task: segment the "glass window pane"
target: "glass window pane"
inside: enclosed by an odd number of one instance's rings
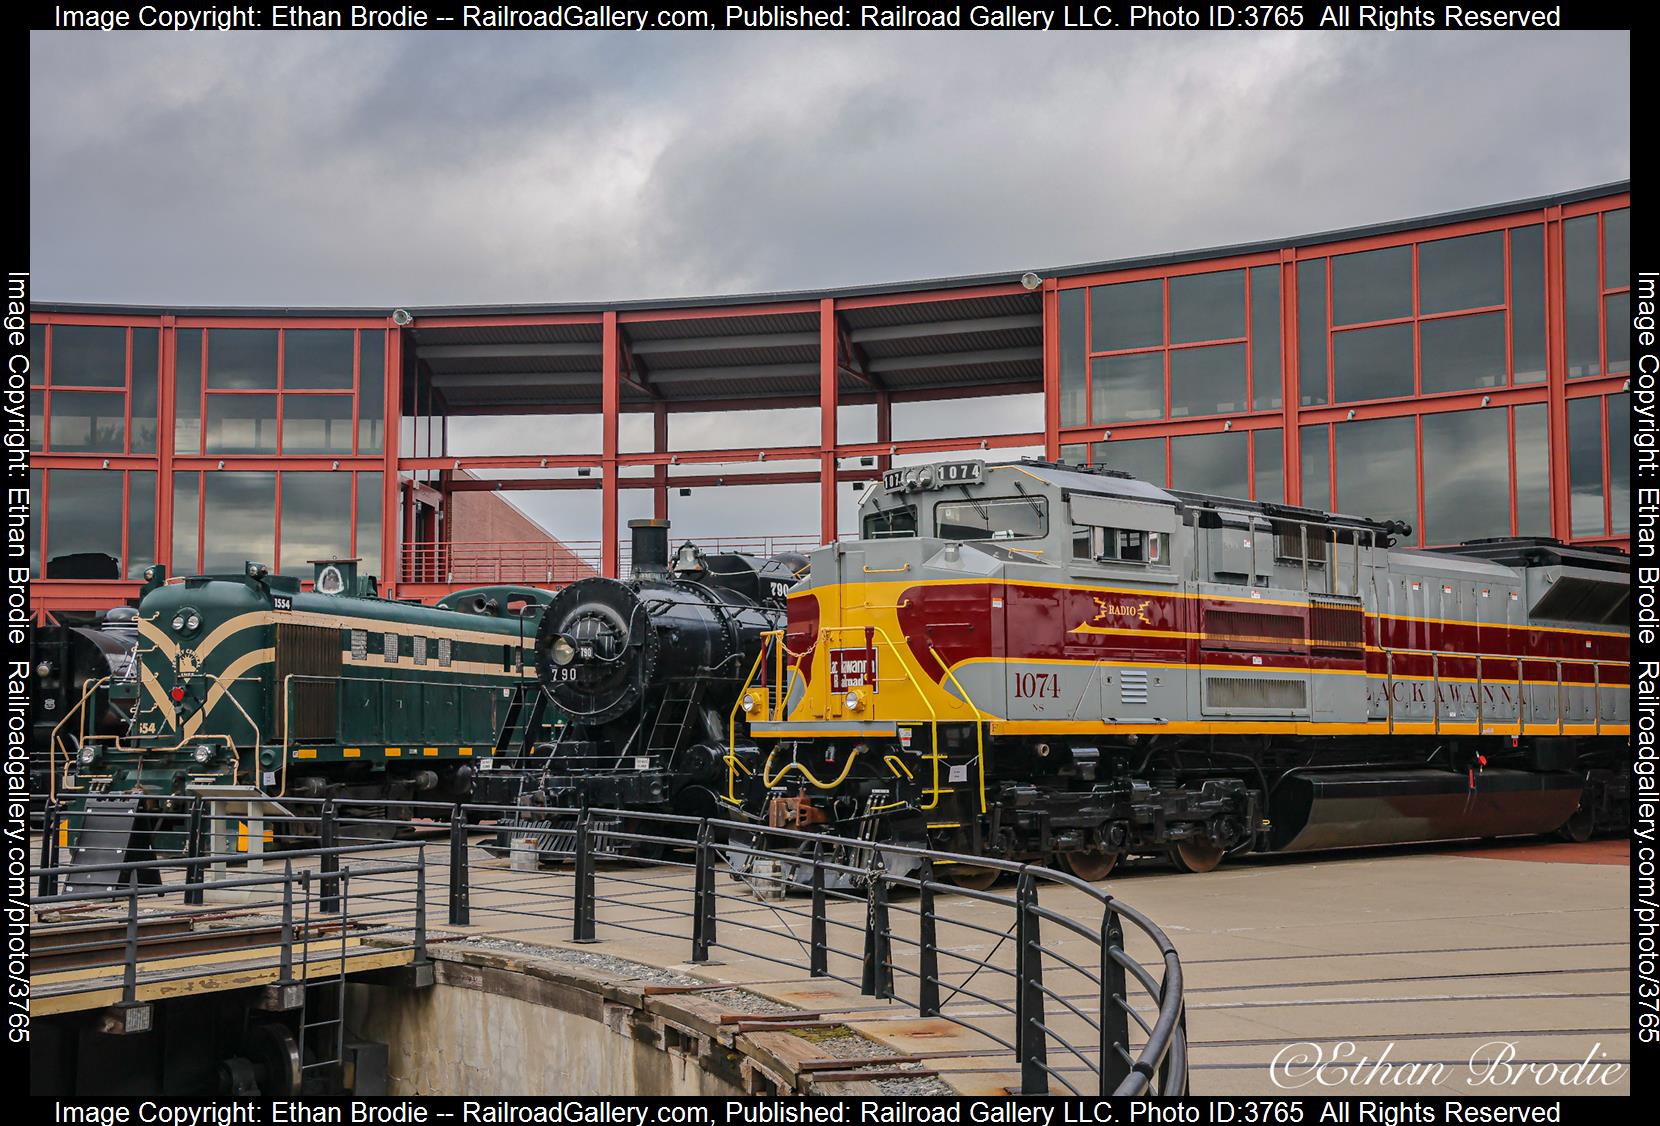
[[[1621,394],[1608,397],[1606,405],[1610,479],[1611,534],[1628,534],[1630,530],[1630,467],[1631,463],[1630,394]]]
[[[1333,257],[1332,282],[1333,324],[1338,325],[1370,322],[1412,315],[1411,246],[1401,246]]]
[[[1060,460],[1068,465],[1085,466],[1089,465],[1089,444],[1068,444],[1062,446],[1060,450]]]
[[[1302,427],[1299,435],[1301,475],[1301,507],[1325,510],[1331,509],[1330,474],[1330,460],[1327,425]]]
[[[205,453],[275,453],[277,395],[208,395]]]
[[[1063,426],[1087,423],[1086,378],[1087,325],[1085,319],[1085,291],[1081,289],[1061,290],[1058,296],[1058,324],[1059,346],[1058,357],[1060,392],[1060,421]],[[367,333],[365,333],[365,362],[367,358]]]
[[[43,449],[46,432],[45,414],[47,393],[42,389],[31,389],[29,394],[30,416],[30,450],[37,451]]]
[[[1423,243],[1419,247],[1419,312],[1423,314],[1504,305],[1504,232],[1496,231]]]
[[[117,326],[57,325],[52,328],[51,382],[55,385],[113,387],[126,387],[126,328]]]
[[[1514,411],[1517,523],[1517,535],[1551,536],[1550,488],[1548,422],[1545,404],[1530,404],[1516,407]]]
[[[156,540],[156,472],[147,471],[131,471],[128,475],[126,579],[141,579],[143,570],[157,559]]]
[[[1630,291],[1608,295],[1605,299],[1605,319],[1607,372],[1611,374],[1630,372],[1630,344],[1632,328],[1630,317]]]
[[[273,564],[275,556],[275,514],[276,504],[275,473],[269,472],[218,471],[204,473],[203,525],[206,533],[203,549],[203,572],[210,574],[242,574],[245,561]]]
[[[1264,266],[1250,270],[1251,302],[1251,367],[1253,410],[1281,409],[1282,405],[1282,383],[1280,339],[1280,269],[1276,266]]]
[[[1564,225],[1567,374],[1570,378],[1597,375],[1600,363],[1600,335],[1598,322],[1600,306],[1597,263],[1597,216],[1589,215],[1567,220]]]
[[[241,390],[276,390],[277,384],[278,334],[276,329],[214,329],[209,331],[208,352],[208,387],[214,389]]]
[[[1164,416],[1164,352],[1150,352],[1098,358],[1091,363],[1094,422],[1108,422],[1159,418]]]
[[[378,330],[365,330],[360,335],[359,414],[358,453],[363,454],[380,454],[383,447],[383,426],[385,391],[385,361],[386,333]],[[1079,311],[1077,333],[1080,338],[1083,331],[1082,315]],[[1078,422],[1085,421],[1083,409],[1080,405]],[[1081,361],[1077,377],[1081,386],[1082,370]]]
[[[1423,542],[1428,545],[1449,545],[1475,539],[1510,535],[1508,418],[1502,408],[1424,415],[1422,421],[1423,473],[1425,482]]]
[[[1282,503],[1284,499],[1283,431],[1279,428],[1252,431],[1254,468],[1254,499],[1265,502]]]
[[[1028,496],[1017,498],[1000,498],[959,502],[939,502],[935,508],[935,534],[940,538],[958,540],[1010,539],[1041,538],[1047,534],[1047,500],[1042,497]]]
[[[29,372],[31,385],[43,385],[47,382],[46,349],[46,339],[49,330],[48,326],[31,322],[28,334],[29,338],[30,360]]]
[[[1542,227],[1532,226],[1512,230],[1511,235],[1511,324],[1514,379],[1517,384],[1545,381],[1544,269]]]
[[[201,452],[201,350],[203,329],[182,329],[177,331],[175,341],[175,454],[197,454]]]
[[[173,483],[172,540],[170,571],[175,575],[193,575],[199,573],[198,555],[199,537],[199,502],[200,474],[195,472],[174,473]]]
[[[351,389],[353,377],[353,351],[355,334],[353,330],[285,330],[283,345],[283,389]]]
[[[1505,322],[1502,312],[1420,322],[1421,372],[1423,394],[1503,386],[1505,381]]]
[[[55,452],[75,451],[122,453],[124,449],[126,395],[121,393],[81,392],[54,391],[51,396],[50,447]]]
[[[157,386],[159,367],[159,329],[135,328],[132,335],[132,393],[130,451],[136,453],[155,453],[157,404]]]
[[[1235,270],[1170,278],[1170,299],[1171,343],[1184,343],[1241,338],[1245,336],[1244,270]]]
[[[123,520],[123,474],[119,471],[101,470],[51,470],[48,479],[47,546],[46,577],[50,579],[120,579],[119,561]]]
[[[44,511],[43,471],[36,469],[30,469],[30,524],[29,528],[30,568],[31,579],[40,576],[40,541],[43,527]]]
[[[1603,217],[1604,257],[1604,288],[1609,289],[1619,288],[1630,284],[1629,264],[1630,244],[1630,209],[1621,209],[1605,213]]]
[[[1405,417],[1357,421],[1334,426],[1336,489],[1335,510],[1348,514],[1380,520],[1396,519],[1416,527],[1418,475],[1413,418]],[[1417,542],[1411,537],[1405,537],[1407,542]]]
[[[1193,414],[1208,414],[1246,411],[1246,346],[1241,343],[1197,348],[1174,349],[1170,352],[1171,386],[1170,416],[1177,417]]]
[[[1245,498],[1248,494],[1247,432],[1242,431],[1213,434],[1179,436],[1171,438],[1171,465],[1172,487],[1226,497]]]
[[[1095,466],[1118,470],[1162,488],[1167,485],[1165,440],[1161,438],[1099,442],[1092,444],[1092,459]]]
[[[1326,288],[1326,264],[1324,258],[1299,263],[1297,269],[1297,302],[1299,390],[1301,406],[1320,405],[1327,402],[1328,374]]]
[[[352,453],[352,395],[286,394],[282,397],[283,423],[282,452],[292,454],[317,453]]]
[[[357,501],[356,554],[360,561],[359,574],[379,577],[381,573],[381,548],[382,474],[378,472],[356,473]]]
[[[1600,536],[1604,533],[1603,452],[1604,433],[1601,415],[1601,399],[1593,397],[1568,400],[1569,468],[1571,500],[1571,535],[1576,536]]]
[[[1399,324],[1367,329],[1335,333],[1333,338],[1334,385],[1335,401],[1342,402],[1408,396],[1413,393],[1413,330],[1411,324]]]
[[[1098,352],[1163,345],[1163,281],[1155,279],[1142,282],[1097,286],[1090,289],[1091,317],[1090,350]]]
[[[310,561],[326,558],[344,558],[350,555],[352,474],[341,472],[286,472],[282,474],[280,568],[283,574],[309,579],[313,572]]]

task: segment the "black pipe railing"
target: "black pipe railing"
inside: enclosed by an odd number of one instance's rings
[[[85,863],[127,885],[102,895],[136,919],[141,898],[155,903],[175,894],[197,909],[214,889],[275,888],[286,949],[293,944],[293,896],[300,893],[308,928],[324,917],[343,926],[344,886],[350,880],[353,924],[404,936],[424,957],[428,938],[428,869],[445,882],[443,924],[451,928],[483,927],[495,938],[556,927],[576,943],[596,943],[624,933],[663,938],[665,924],[677,919],[690,933],[689,961],[706,964],[715,950],[808,972],[970,1029],[1009,1051],[1023,1093],[1182,1095],[1189,1089],[1182,969],[1172,942],[1149,918],[1096,885],[1042,866],[734,821],[634,811],[408,801],[389,807],[406,816],[358,816],[359,807],[329,799],[280,797],[257,820],[196,799],[133,814],[127,831],[177,841],[184,855],[163,861]],[[56,854],[57,826],[67,815],[76,847],[74,814],[49,809],[40,888],[53,891],[77,869]],[[240,839],[249,850],[263,849],[263,831],[274,836],[265,860],[284,865],[282,874],[231,875],[228,866],[252,861],[251,852],[209,853],[208,842]],[[568,870],[480,864],[472,852],[482,844],[510,859],[525,837],[534,837],[539,860],[569,863]],[[955,887],[938,876],[956,864],[1012,877],[1013,892]],[[781,932],[751,919],[759,904],[800,948],[799,957],[780,957],[752,940]],[[97,901],[99,893],[68,892],[36,896],[37,909],[65,911]],[[983,956],[969,957],[946,937],[955,929],[991,947]],[[1157,953],[1146,965],[1128,950],[1127,935]],[[123,943],[122,954],[135,960],[140,942]],[[740,893],[722,889],[732,879],[749,885]]]

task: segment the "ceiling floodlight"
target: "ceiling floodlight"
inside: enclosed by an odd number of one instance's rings
[[[1020,281],[1021,285],[1028,291],[1036,291],[1042,284],[1043,279],[1037,273],[1028,271],[1022,274]]]
[[[392,311],[392,320],[395,325],[402,327],[410,325],[413,321],[413,316],[405,309],[399,308]]]

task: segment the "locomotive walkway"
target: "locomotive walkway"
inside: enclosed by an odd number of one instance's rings
[[[1628,900],[1625,842],[1598,841],[1583,845],[1524,842],[1486,846],[1435,846],[1231,862],[1203,876],[1181,875],[1152,864],[1114,876],[1105,886],[1147,912],[1177,944],[1184,970],[1191,1082],[1193,1094],[1365,1093],[1463,1095],[1631,1092],[1627,950],[1623,929]],[[963,1025],[978,1015],[985,1033],[1008,1037],[1012,1020],[989,1004],[946,1020],[919,1018],[910,1006],[863,996],[845,984],[806,976],[805,928],[766,901],[721,902],[721,925],[743,924],[748,960],[722,949],[703,965],[687,964],[688,925],[657,906],[690,891],[691,875],[675,868],[625,869],[601,865],[596,945],[573,946],[567,928],[531,920],[479,929],[522,943],[595,951],[744,988],[810,1014],[809,1025],[841,1024],[904,1055],[919,1057],[960,1093],[999,1094],[1020,1084],[1006,1049]],[[528,875],[497,861],[473,865],[474,908],[513,903],[533,881],[569,880],[569,870]],[[967,957],[1000,959],[995,938],[941,924],[940,944]],[[1086,910],[1084,896],[1046,886],[1044,905],[1059,912]],[[940,896],[941,918],[974,919],[979,905],[967,897]],[[981,973],[969,988],[1007,1001],[1009,980]],[[1129,934],[1126,949],[1145,965],[1157,957],[1141,934]],[[833,916],[862,927],[859,904],[831,904]],[[1578,1086],[1562,1083],[1559,1068],[1589,1059]],[[606,888],[609,877],[656,885]],[[895,945],[896,964],[915,952]],[[1277,1054],[1281,1087],[1269,1072]]]

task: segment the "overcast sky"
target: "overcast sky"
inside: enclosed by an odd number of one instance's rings
[[[1236,35],[1172,33],[510,34],[35,34],[31,35],[31,247],[37,299],[228,305],[404,305],[622,299],[817,287],[1057,265],[1299,234],[1565,190],[1630,176],[1630,51],[1628,34],[1449,33]],[[580,531],[554,510],[578,507],[561,494],[526,504],[569,536]],[[737,442],[796,423],[750,415],[722,442]],[[1007,430],[1039,427],[1037,405],[1024,400],[1002,414]],[[817,518],[781,497],[770,514],[812,530]],[[714,503],[690,523],[729,523]]]

